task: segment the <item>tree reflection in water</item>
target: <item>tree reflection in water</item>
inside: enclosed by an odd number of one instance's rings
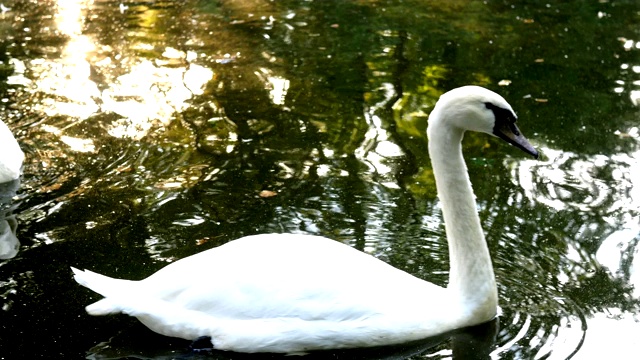
[[[387,1],[268,1],[258,0],[129,2],[79,1],[15,2],[0,16],[0,112],[27,154],[21,186],[13,206],[20,251],[0,261],[0,343],[4,357],[83,357],[86,351],[135,325],[127,317],[89,318],[82,309],[95,298],[73,284],[68,266],[87,267],[111,276],[140,279],[173,261],[248,234],[268,232],[300,232],[318,234],[351,244],[417,276],[445,285],[448,269],[446,244],[423,134],[428,113],[441,92],[468,82],[492,88],[508,99],[545,157],[535,162],[522,159],[491,140],[469,135],[465,141],[465,152],[498,279],[502,314],[494,346],[488,348],[492,358],[563,358],[577,351],[575,358],[586,358],[598,348],[611,357],[634,349],[624,334],[638,332],[637,254],[640,210],[637,177],[633,175],[639,160],[637,119],[638,43],[633,15],[640,10],[635,0],[587,4],[576,0],[542,7],[531,3]],[[464,349],[482,354],[462,335],[409,358],[464,358]],[[160,353],[143,346],[147,358]],[[152,344],[175,341],[154,337]]]

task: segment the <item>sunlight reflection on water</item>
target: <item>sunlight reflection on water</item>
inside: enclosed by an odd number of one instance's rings
[[[8,11],[5,25],[14,19],[23,43],[7,51],[11,72],[6,81],[18,95],[1,99],[17,105],[8,115],[30,151],[23,191],[29,202],[18,217],[26,231],[19,261],[3,265],[8,277],[0,279],[0,297],[12,310],[16,294],[33,294],[23,285],[32,273],[18,267],[30,260],[39,277],[43,265],[65,267],[58,279],[69,280],[66,261],[95,261],[93,265],[141,275],[155,266],[256,231],[322,234],[349,244],[435,283],[446,285],[448,257],[441,214],[423,147],[406,145],[426,142],[420,124],[442,90],[464,81],[496,88],[500,76],[519,74],[504,93],[543,92],[557,85],[563,92],[569,82],[546,78],[538,82],[530,79],[541,75],[523,65],[530,55],[537,66],[550,65],[573,71],[566,59],[538,61],[542,47],[521,47],[548,35],[528,32],[520,41],[520,30],[503,31],[502,22],[513,28],[523,25],[512,21],[516,6],[501,15],[499,4],[478,3],[473,15],[489,14],[500,31],[469,20],[452,1],[421,8],[429,24],[407,17],[406,2],[340,2],[325,8],[324,2],[281,2],[246,0],[213,2],[159,2],[63,1],[35,16],[42,26],[21,24],[22,13]],[[588,324],[585,358],[596,347],[611,352],[606,340],[638,332],[637,315],[623,307],[576,304],[569,300],[596,298],[607,294],[589,294],[594,271],[606,266],[611,282],[634,285],[631,295],[640,297],[638,240],[640,229],[639,152],[621,150],[608,154],[584,151],[553,140],[541,148],[544,160],[504,159],[490,140],[471,137],[469,161],[483,219],[500,279],[504,323],[493,358],[565,358],[579,347]],[[637,105],[639,68],[633,60],[614,65],[620,75],[611,91]],[[504,69],[477,67],[488,53],[506,59]],[[617,140],[639,141],[638,127],[620,128]],[[629,55],[640,48],[639,41],[624,39],[620,50]],[[71,248],[53,261],[41,261],[37,254]],[[424,355],[420,358],[452,357],[447,348]],[[49,309],[36,298],[21,295],[37,309]],[[551,93],[545,109],[560,110]],[[15,238],[8,239],[9,256],[14,256]],[[554,136],[545,130],[537,140],[543,142]],[[73,318],[61,321],[78,330]],[[52,327],[58,332],[58,318],[51,317]],[[88,254],[75,255],[84,245]],[[530,106],[532,114],[546,110]],[[538,26],[532,18],[525,26]],[[603,75],[610,64],[601,64]]]
[[[57,7],[58,12],[54,17],[58,30],[71,39],[61,48],[61,56],[57,58],[42,58],[30,60],[28,67],[38,82],[29,82],[27,88],[33,93],[45,94],[45,98],[37,104],[36,109],[51,117],[62,116],[82,121],[99,112],[112,112],[122,117],[109,125],[108,133],[114,137],[140,139],[147,135],[154,126],[165,126],[173,119],[176,112],[182,111],[190,105],[186,102],[194,96],[203,94],[204,86],[213,78],[213,70],[192,62],[199,60],[196,52],[183,52],[167,46],[158,59],[151,59],[123,57],[108,46],[102,46],[90,36],[82,34],[82,30],[87,3],[68,1]],[[90,151],[87,145],[74,146],[92,141],[88,139],[72,139],[67,136],[65,142],[79,151]],[[77,123],[73,122],[58,131],[62,132]],[[102,83],[110,77],[107,87]]]
[[[522,161],[512,173],[513,179],[521,185],[530,201],[545,204],[559,212],[567,211],[597,214],[605,224],[583,224],[575,235],[576,239],[569,239],[567,257],[578,263],[591,260],[579,246],[581,238],[599,226],[604,227],[599,233],[611,233],[601,241],[594,258],[609,271],[610,276],[626,281],[634,288],[630,295],[640,299],[640,278],[637,273],[639,253],[638,246],[640,235],[640,178],[636,170],[640,167],[640,152],[585,156],[544,148],[542,152],[548,159],[544,161]],[[575,358],[580,359],[609,356],[625,356],[635,351],[636,347],[632,334],[640,332],[640,320],[637,315],[618,308],[607,308],[604,312],[587,316],[585,325],[588,329],[585,344]],[[565,280],[574,277],[581,272],[575,267],[568,272],[559,269]],[[624,135],[639,140],[637,127],[631,127]],[[552,358],[561,358],[563,346],[556,346]],[[576,245],[573,257],[569,250]]]

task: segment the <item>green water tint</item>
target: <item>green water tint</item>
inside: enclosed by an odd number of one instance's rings
[[[184,351],[184,343],[150,334],[126,316],[91,318],[82,309],[97,297],[73,283],[68,266],[87,268],[115,277],[142,279],[170,262],[246,235],[269,232],[302,232],[322,235],[351,244],[421,278],[443,285],[447,282],[448,253],[424,136],[429,111],[443,91],[465,84],[483,85],[504,95],[519,116],[519,127],[543,155],[532,161],[514,149],[484,135],[467,134],[464,151],[494,263],[503,313],[488,351],[497,359],[563,358],[587,359],[629,350],[640,312],[636,255],[640,229],[638,98],[640,63],[637,29],[640,6],[634,1],[562,4],[398,1],[253,1],[124,3],[114,2],[46,4],[18,2],[1,16],[0,112],[27,154],[21,186],[11,212],[17,218],[20,250],[14,258],[0,261],[0,346],[4,358],[75,357],[117,358],[131,355],[160,358]],[[460,334],[431,348],[396,356],[415,358],[463,358],[472,340]],[[350,358],[387,356],[383,352],[341,355]]]

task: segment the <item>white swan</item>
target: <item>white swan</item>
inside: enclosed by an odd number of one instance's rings
[[[322,237],[292,234],[268,234],[245,237],[172,263],[144,280],[138,281],[119,280],[72,268],[76,282],[106,297],[86,308],[90,315],[124,313],[136,317],[154,332],[191,340],[208,335],[215,349],[249,352],[301,353],[313,350],[364,347],[395,344],[416,340],[488,321],[497,315],[497,291],[490,257],[476,210],[476,205],[461,151],[461,140],[466,129],[497,135],[534,156],[538,154],[515,126],[516,116],[508,103],[500,96],[484,88],[469,86],[449,91],[439,99],[429,119],[429,150],[444,215],[451,259],[449,286],[445,288],[426,282],[346,245]]]
[[[10,130],[4,122],[0,120],[0,183],[8,182],[19,178],[22,165],[24,158],[24,154]]]

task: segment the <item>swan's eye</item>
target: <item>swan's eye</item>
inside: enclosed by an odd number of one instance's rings
[[[513,122],[508,123],[509,128],[510,128],[514,135],[519,136],[520,134],[518,129],[516,125],[515,126],[515,121]]]
[[[517,127],[515,123],[517,119],[516,115],[510,110],[497,106],[492,103],[485,103],[486,108],[490,109],[494,114],[496,126],[506,126],[516,135],[520,135]]]

